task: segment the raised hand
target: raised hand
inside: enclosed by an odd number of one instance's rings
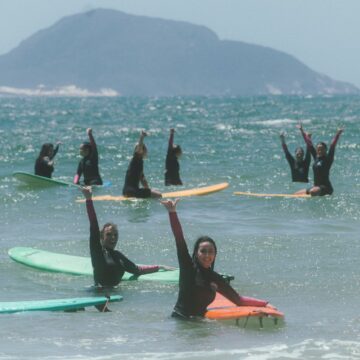
[[[87,200],[92,198],[92,190],[91,186],[80,186],[79,188],[81,192],[82,192],[84,196]]]
[[[176,206],[179,200],[180,199],[177,199],[173,200],[163,200],[159,202],[164,205],[164,206],[168,211],[169,212],[176,212]]]

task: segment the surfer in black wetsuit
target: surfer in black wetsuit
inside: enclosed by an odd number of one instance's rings
[[[144,174],[143,169],[143,160],[147,155],[147,149],[144,143],[144,137],[148,135],[143,130],[140,135],[139,141],[135,147],[134,153],[127,170],[125,179],[125,183],[123,187],[123,195],[128,197],[145,198],[157,198],[161,197],[161,193],[155,190],[150,189],[147,181]],[[139,185],[140,182],[143,187],[141,189]]]
[[[312,141],[308,134],[304,132],[302,125],[301,124],[298,126],[305,141],[313,157],[314,161],[313,165],[314,179],[314,184],[311,188],[302,190],[301,190],[295,194],[309,194],[312,196],[316,196],[331,195],[333,192],[333,188],[329,178],[330,169],[334,160],[335,148],[341,134],[342,134],[343,130],[342,128],[338,129],[336,134],[332,141],[328,153],[327,150],[327,145],[323,142],[319,142],[316,146],[316,150],[313,145]]]
[[[57,142],[55,147],[55,149],[53,144],[51,143],[47,143],[43,144],[39,155],[35,163],[35,175],[51,178],[54,170],[54,162],[53,160],[58,151],[60,143],[62,142]]]
[[[178,299],[172,315],[176,317],[187,319],[194,317],[203,317],[209,304],[213,301],[217,291],[221,294],[234,303],[239,306],[265,306],[268,304],[266,301],[240,296],[221,275],[214,271],[214,264],[217,252],[216,244],[212,239],[206,236],[200,237],[195,243],[192,256],[190,256],[176,211],[176,207],[177,201],[166,200],[160,202],[167,208],[170,218],[170,222],[175,239],[180,270],[179,289]]]
[[[182,154],[182,150],[180,146],[173,144],[174,140],[174,136],[175,130],[170,128],[170,134],[167,153],[165,167],[165,186],[174,185],[182,185],[182,182],[180,178],[179,172],[180,168],[179,164],[178,159]]]
[[[96,144],[94,138],[92,134],[92,128],[87,128],[87,134],[89,138],[89,142],[85,142],[81,144],[80,149],[80,154],[82,158],[79,163],[76,175],[75,175],[73,180],[74,184],[80,184],[80,179],[83,174],[84,178],[84,185],[102,185],[103,183],[101,177],[99,173],[98,162],[98,153]]]
[[[90,223],[90,251],[92,264],[94,272],[94,280],[96,286],[107,287],[112,287],[118,285],[124,275],[125,271],[130,273],[137,277],[141,275],[156,272],[160,269],[169,270],[174,269],[166,266],[150,265],[146,266],[142,265],[136,265],[123,254],[115,249],[118,239],[118,230],[116,225],[112,223],[106,223],[100,231],[95,210],[93,205],[91,187],[83,187],[81,189],[86,199],[86,207],[88,216]]]
[[[307,147],[305,158],[304,157],[304,150],[300,147],[296,148],[295,153],[295,158],[291,155],[288,149],[285,141],[285,137],[284,133],[281,133],[280,136],[282,147],[291,170],[292,181],[295,182],[305,182],[305,183],[309,182],[308,176],[311,157],[308,145]],[[308,134],[309,138],[312,135]]]

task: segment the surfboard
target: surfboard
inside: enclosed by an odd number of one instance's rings
[[[60,299],[40,300],[22,301],[0,302],[0,314],[7,314],[19,312],[32,311],[67,311],[81,309],[85,307],[93,306],[104,305],[108,302],[112,302],[121,301],[123,298],[119,295],[113,295],[109,297],[90,297],[70,298]]]
[[[90,257],[86,257],[62,254],[28,247],[14,247],[9,250],[8,253],[11,259],[29,267],[44,271],[61,273],[73,275],[80,275],[93,276],[93,270]],[[174,270],[160,270],[154,273],[146,274],[137,277],[132,274],[125,272],[122,281],[129,281],[133,280],[150,281],[178,282],[179,278],[179,269]]]
[[[198,196],[202,196],[214,193],[225,189],[230,185],[225,182],[209,186],[190,189],[171,192],[162,193],[162,198],[176,198],[181,197]],[[92,196],[93,201],[120,201],[129,200],[127,201],[136,200],[145,200],[143,199],[139,199],[130,197],[120,196],[105,195],[101,196]],[[85,202],[85,199],[78,199],[77,202]]]
[[[51,178],[44,177],[25,172],[14,172],[13,175],[16,179],[28,185],[33,186],[43,186],[41,187],[50,186],[77,186],[71,182],[67,182]]]
[[[49,178],[40,176],[25,172],[14,172],[13,175],[16,179],[22,182],[27,185],[36,187],[59,186],[68,186],[77,187],[79,186],[71,182],[68,182],[52,178]],[[111,181],[105,181],[104,180],[103,185],[96,185],[95,188],[104,187],[109,187],[112,185]]]
[[[292,198],[311,198],[311,195],[305,194],[272,194],[260,193],[242,192],[234,192],[235,195],[247,196],[252,197],[273,197]]]
[[[237,325],[245,327],[248,326],[254,326],[261,327],[279,325],[284,321],[284,314],[270,305],[264,307],[242,306],[238,306],[230,301],[220,294],[216,292],[216,296],[213,302],[209,305],[205,314],[205,318],[215,320],[221,320],[234,321]]]

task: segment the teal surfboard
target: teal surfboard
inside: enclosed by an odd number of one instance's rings
[[[100,305],[104,305],[108,302],[113,302],[122,300],[122,296],[117,295],[113,295],[108,298],[106,297],[88,297],[74,298],[60,299],[42,300],[26,301],[22,301],[0,302],[0,314],[6,314],[19,312],[32,311],[60,311],[73,310],[80,309],[86,307]]]
[[[25,172],[14,172],[13,175],[16,179],[24,183],[25,184],[32,186],[43,186],[41,187],[50,186],[77,186],[71,182],[67,182],[50,178],[40,176]]]
[[[62,254],[47,251],[26,247],[14,247],[8,251],[9,256],[15,261],[28,266],[39,270],[69,274],[74,275],[82,275],[93,276],[93,270],[90,258],[78,256]],[[175,270],[161,270],[154,273],[142,275],[140,277],[136,277],[132,274],[125,272],[125,273],[122,279],[126,281],[131,280],[161,281],[168,282],[178,282],[179,278],[179,269]]]
[[[49,178],[40,176],[25,172],[14,172],[13,175],[16,179],[27,185],[36,187],[67,186],[71,186],[76,187],[79,186],[71,182],[68,182],[52,178]],[[103,185],[95,185],[95,188],[102,187],[109,187],[112,185],[111,181],[105,181],[104,180]]]

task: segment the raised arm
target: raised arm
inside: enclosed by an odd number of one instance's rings
[[[88,217],[90,224],[90,251],[93,264],[94,266],[97,261],[97,259],[101,257],[102,251],[100,240],[100,231],[96,214],[92,199],[92,192],[91,187],[80,187],[81,190],[86,200],[86,206]]]
[[[332,141],[329,150],[329,154],[327,155],[333,159],[335,153],[335,149],[338,141],[344,129],[343,128],[339,128]]]
[[[185,265],[192,265],[192,260],[189,254],[187,245],[185,240],[180,222],[177,215],[176,208],[177,203],[179,199],[174,200],[176,201],[168,200],[161,201],[167,210],[169,214],[170,223],[175,240],[177,249],[178,258],[180,266]]]
[[[342,134],[344,130],[345,129],[341,128],[337,130],[337,132],[334,137],[331,143],[331,147],[334,147],[334,149],[339,139],[341,134]]]
[[[61,143],[59,140],[57,143],[56,141],[56,145],[53,152],[53,155],[50,157],[48,158],[51,160],[54,158],[57,153],[59,149],[59,147]]]
[[[142,130],[140,134],[140,136],[138,142],[135,147],[135,153],[139,155],[142,155],[144,150],[144,139],[147,135],[147,133],[146,132]]]
[[[172,149],[174,141],[174,137],[175,129],[171,128],[170,131],[170,133],[168,145],[168,151]]]
[[[99,229],[99,227],[95,210],[92,199],[92,191],[91,186],[84,186],[79,188],[82,192],[86,200],[86,207],[89,220],[91,226],[95,228]]]
[[[89,139],[90,144],[92,148],[92,152],[95,148],[96,151],[96,143],[93,136],[92,132],[92,128],[88,128],[86,131]]]
[[[311,134],[305,132],[303,128],[301,123],[298,125],[297,126],[299,129],[310,152],[313,157],[316,158],[316,151],[313,145],[311,137]]]
[[[290,153],[286,144],[285,139],[285,135],[283,131],[280,135],[281,144],[287,160],[290,163],[292,163],[294,160],[293,156]]]
[[[311,160],[311,151],[308,145],[306,146],[305,159],[305,163],[307,167],[309,167]],[[312,134],[311,133],[307,133],[307,136],[311,138]]]

